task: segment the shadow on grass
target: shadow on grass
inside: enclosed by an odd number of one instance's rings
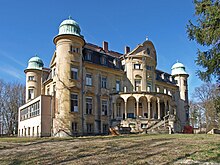
[[[175,159],[170,162],[172,164],[178,161],[179,160],[183,159],[183,160],[187,158],[204,163],[209,162],[220,163],[220,144],[217,144],[215,147],[207,150],[195,151],[191,153],[187,153],[183,156],[181,156]],[[205,158],[205,159],[203,158],[204,156]]]
[[[8,164],[11,165],[19,165],[23,163],[23,161],[16,159],[15,159],[10,163]]]

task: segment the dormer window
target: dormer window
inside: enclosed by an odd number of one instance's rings
[[[92,61],[92,56],[91,52],[87,52],[85,55],[85,60]]]
[[[120,64],[119,59],[115,58],[113,61],[114,64],[116,68],[119,68]]]
[[[140,70],[141,68],[141,64],[134,64],[134,69]]]
[[[107,57],[106,56],[102,56],[101,59],[101,64],[106,65],[107,65]]]

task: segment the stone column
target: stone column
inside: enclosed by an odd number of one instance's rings
[[[158,110],[158,119],[162,118],[161,117],[161,113],[160,104],[160,100],[161,99],[157,98]]]
[[[173,115],[172,110],[172,108],[169,101],[169,115]]]
[[[153,117],[155,120],[154,116],[155,118],[156,108],[156,101],[153,101],[152,104],[152,109],[153,113],[152,111]]]
[[[113,107],[113,114],[114,114],[113,118],[114,120],[117,116],[117,104],[116,103],[112,103],[114,104]]]
[[[167,102],[168,101],[164,100],[165,110],[165,117],[167,114]]]
[[[125,119],[127,119],[127,102],[125,102],[125,107],[124,105],[125,113]]]
[[[137,109],[136,116],[137,117],[139,117],[139,101],[137,101],[136,104]]]
[[[151,112],[150,105],[151,101],[149,99],[148,101],[148,119],[152,118],[151,117]]]

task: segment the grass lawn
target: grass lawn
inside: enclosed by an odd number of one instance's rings
[[[9,164],[65,164],[76,164],[78,165],[85,164],[89,165],[94,164],[135,164],[185,164],[186,162],[194,164],[201,164],[204,162],[211,162],[220,163],[220,135],[197,135],[176,134],[172,135],[137,135],[115,136],[77,137],[79,138],[0,138],[0,165]]]

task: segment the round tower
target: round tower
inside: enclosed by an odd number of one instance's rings
[[[185,66],[182,63],[178,62],[174,64],[171,69],[172,69],[171,74],[174,78],[176,82],[177,86],[179,86],[180,95],[180,99],[181,99],[188,103],[188,84],[187,80],[189,76],[185,70]]]
[[[176,82],[176,85],[179,86],[179,93],[176,97],[180,99],[175,101],[177,101],[178,112],[177,110],[177,113],[179,120],[180,118],[182,130],[184,126],[189,124],[189,112],[188,95],[188,82],[187,80],[189,76],[185,70],[185,66],[182,63],[178,62],[174,64],[171,69],[172,69],[171,74]]]
[[[71,129],[73,123],[77,123],[77,129],[80,130],[81,125],[81,121],[73,120],[75,118],[79,119],[80,113],[80,105],[82,86],[82,60],[83,55],[82,54],[82,49],[85,43],[83,36],[80,34],[81,30],[77,22],[70,18],[65,20],[60,24],[59,28],[59,32],[57,36],[53,40],[56,47],[56,57],[55,61],[56,73],[56,85],[57,107],[58,116],[57,114],[57,120],[54,132],[59,132],[60,130],[64,130],[57,136],[66,136],[65,131],[71,134],[72,128]]]
[[[42,60],[37,56],[33,57],[28,61],[28,66],[25,70],[26,78],[26,102],[27,102],[41,95],[41,81],[42,69],[44,65]]]

